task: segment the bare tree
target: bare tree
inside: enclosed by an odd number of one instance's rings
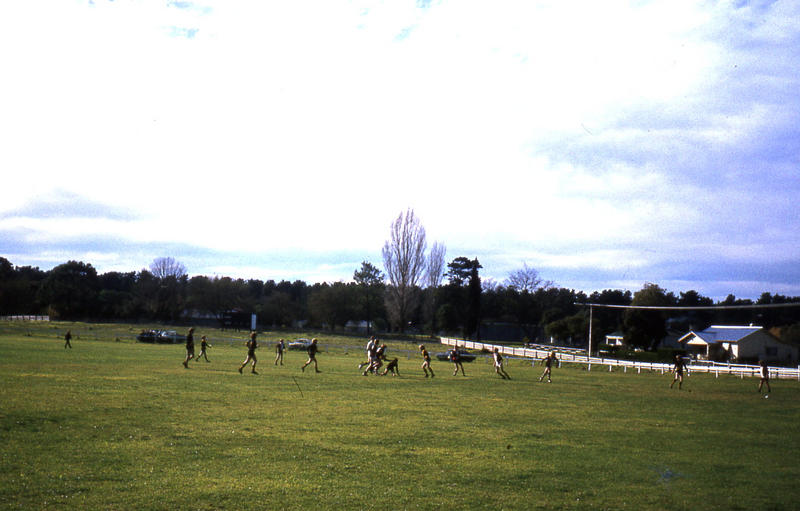
[[[179,279],[187,275],[187,271],[185,266],[171,257],[158,257],[150,265],[150,271],[156,278],[161,279],[172,277]]]
[[[553,283],[550,281],[544,281],[539,275],[538,271],[532,267],[528,267],[526,263],[523,263],[523,267],[510,273],[507,280],[508,286],[516,289],[520,292],[526,292],[533,293],[539,288],[547,288],[552,287]]]
[[[425,280],[426,287],[435,288],[439,287],[444,277],[445,273],[444,271],[445,263],[446,247],[442,244],[436,241],[432,246],[429,252],[427,260]]]
[[[495,293],[499,292],[502,288],[501,284],[492,278],[486,278],[481,281],[482,292],[487,293]]]
[[[437,242],[432,245],[427,258],[426,269],[424,283],[426,288],[423,292],[423,306],[425,323],[429,326],[432,334],[437,331],[436,319],[437,301],[437,293],[445,274],[444,270],[445,266],[445,261],[446,247],[442,244]]]
[[[424,228],[414,214],[413,210],[409,208],[405,213],[401,212],[390,228],[390,239],[385,242],[382,252],[387,277],[389,281],[386,297],[387,312],[401,331],[405,330],[409,317],[417,305],[419,295],[417,287],[423,275],[425,268],[425,258],[426,240]]]

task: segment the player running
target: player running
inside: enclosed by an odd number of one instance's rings
[[[377,338],[368,349],[368,356],[369,362],[366,368],[361,375],[365,376],[369,373],[373,373],[378,374],[377,371],[382,365],[382,360],[385,359],[386,344],[378,344]]]
[[[359,364],[358,368],[361,370],[364,366],[368,366],[372,363],[374,352],[377,347],[377,340],[375,336],[371,336],[365,348],[367,360]]]
[[[554,362],[558,361],[555,351],[551,351],[551,352],[543,361],[544,366],[545,364],[545,369],[542,375],[540,376],[539,381],[540,383],[547,376],[547,382],[551,383],[552,366]]]
[[[198,362],[201,358],[205,358],[206,362],[210,362],[210,360],[208,359],[206,351],[208,347],[211,347],[207,340],[206,336],[201,336],[200,351],[199,355],[194,359]]]
[[[453,376],[457,375],[460,367],[463,376],[465,376],[463,365],[459,351],[457,345],[450,351],[450,359],[454,366],[454,371]]]
[[[670,389],[672,389],[676,381],[678,382],[679,386],[679,390],[681,390],[683,380],[683,376],[685,368],[686,367],[682,357],[676,354],[673,368],[674,376],[672,383],[670,385]]]
[[[423,358],[422,368],[425,374],[425,378],[429,377],[429,372],[432,379],[435,375],[430,364],[431,360],[430,356],[424,345],[419,345],[419,349]]]
[[[510,379],[510,377],[504,369],[503,366],[503,359],[497,347],[495,347],[493,351],[494,368],[496,373],[504,379]]]
[[[308,346],[307,351],[309,357],[307,361],[300,369],[304,372],[306,367],[313,362],[315,369],[316,374],[321,372],[318,368],[316,357],[318,350],[317,339],[313,338],[310,345]]]
[[[188,332],[186,336],[186,342],[185,346],[187,354],[183,364],[185,368],[188,368],[188,362],[194,358],[194,341],[193,337],[194,329],[195,328],[191,327]]]
[[[759,361],[760,371],[760,382],[758,388],[759,395],[761,392],[762,388],[765,383],[770,394],[771,390],[769,379],[769,369],[765,361]]]
[[[258,348],[257,338],[257,331],[252,331],[250,335],[250,339],[245,343],[248,349],[248,353],[246,358],[238,369],[241,375],[243,369],[248,363],[252,363],[252,373],[257,375],[256,369],[257,359],[254,351]]]

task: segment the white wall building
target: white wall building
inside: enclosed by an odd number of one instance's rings
[[[714,325],[700,332],[691,331],[681,337],[678,341],[689,352],[701,359],[740,361],[754,361],[763,360],[769,363],[788,365],[796,365],[798,361],[798,347],[784,343],[758,326],[732,326]]]

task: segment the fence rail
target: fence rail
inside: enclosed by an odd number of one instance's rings
[[[7,316],[0,316],[0,321],[40,321],[49,322],[50,320],[49,315],[9,315]]]
[[[476,342],[459,339],[442,337],[440,342],[446,345],[463,347],[467,349],[484,350],[493,351],[496,347],[501,354],[509,356],[536,359],[543,359],[552,351],[557,352],[560,363],[574,363],[586,365],[589,371],[594,366],[607,367],[610,372],[616,367],[622,368],[624,372],[635,369],[639,374],[642,370],[666,373],[672,369],[672,364],[655,362],[632,361],[589,356],[586,352],[577,352],[572,348],[564,348],[554,347],[547,349],[514,347]],[[713,374],[717,377],[727,374],[742,377],[756,377],[760,375],[760,367],[755,365],[737,364],[728,364],[709,362],[694,362],[686,366],[689,373],[693,372]],[[800,381],[800,368],[768,367],[770,378],[781,379],[795,379]]]

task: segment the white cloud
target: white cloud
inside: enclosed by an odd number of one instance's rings
[[[798,224],[792,210],[792,148],[796,149],[795,48],[800,31],[787,2],[766,6],[661,2],[529,3],[432,2],[421,8],[411,2],[95,2],[4,3],[0,8],[0,47],[0,65],[12,79],[0,83],[0,161],[6,185],[0,188],[0,228],[24,231],[28,239],[58,239],[113,235],[129,242],[188,243],[213,250],[255,254],[288,249],[378,252],[396,215],[410,205],[422,217],[430,240],[476,252],[487,250],[499,261],[528,260],[556,269],[599,266],[607,270],[658,263],[652,251],[673,257],[675,245],[707,240],[726,246],[720,250],[761,258]],[[52,191],[62,191],[135,212],[135,219],[22,219],[12,213]],[[752,242],[737,227],[736,209],[747,213]],[[792,235],[780,246],[784,260],[798,257]],[[772,199],[772,213],[758,206]],[[771,176],[788,186],[769,185]]]

